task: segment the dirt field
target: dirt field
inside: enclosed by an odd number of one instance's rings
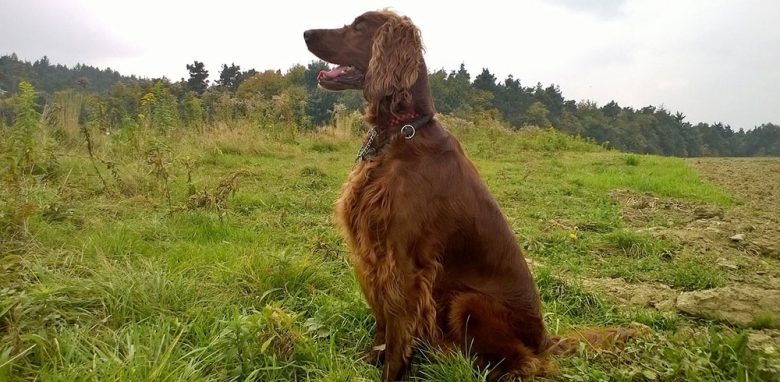
[[[705,179],[721,187],[731,194],[735,200],[735,206],[727,212],[725,221],[730,223],[729,228],[745,235],[744,245],[750,252],[760,255],[780,259],[780,199],[780,160],[776,158],[760,159],[724,159],[709,158],[690,160],[691,165],[698,170]]]
[[[733,326],[750,328],[750,347],[780,347],[780,331],[771,328],[776,326],[776,322],[763,325],[755,323],[757,310],[775,310],[780,297],[780,159],[737,159],[707,158],[688,160],[689,164],[706,180],[727,192],[732,197],[733,203],[725,207],[670,198],[663,198],[631,191],[616,191],[611,194],[622,206],[622,219],[633,228],[663,239],[670,239],[680,244],[681,250],[713,261],[727,276],[724,287],[708,291],[682,292],[660,283],[628,283],[620,279],[600,278],[583,280],[584,285],[589,289],[600,292],[619,305],[648,307],[661,311],[677,311],[683,314],[730,322]]]

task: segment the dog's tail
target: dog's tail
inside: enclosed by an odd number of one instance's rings
[[[570,355],[576,353],[580,347],[584,345],[587,349],[600,350],[604,350],[622,347],[630,339],[642,336],[646,334],[646,330],[642,329],[622,328],[617,327],[615,328],[588,328],[567,333],[563,335],[555,336],[551,336],[551,344],[546,353],[553,355]]]

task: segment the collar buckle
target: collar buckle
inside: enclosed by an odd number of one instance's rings
[[[402,126],[400,130],[401,133],[407,141],[411,139],[415,136],[416,132],[416,130],[414,126],[410,124],[405,124],[407,125]]]

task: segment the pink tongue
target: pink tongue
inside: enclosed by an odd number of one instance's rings
[[[331,79],[335,78],[339,76],[345,72],[347,67],[345,66],[341,66],[329,71],[324,71],[324,70],[319,73],[317,78],[318,80],[325,79]]]

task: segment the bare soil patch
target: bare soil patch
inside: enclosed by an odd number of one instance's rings
[[[660,283],[629,283],[623,280],[604,278],[582,280],[584,287],[604,295],[621,306],[636,306],[665,311],[677,311],[690,315],[727,322],[739,326],[752,326],[767,315],[775,315],[776,307],[752,305],[765,300],[780,301],[780,159],[743,159],[705,158],[690,160],[689,164],[697,170],[703,178],[724,190],[732,196],[734,204],[726,207],[693,201],[659,197],[654,195],[625,190],[614,191],[611,195],[622,206],[621,217],[632,229],[677,242],[682,248],[715,264],[728,275],[727,287],[698,292],[681,292]],[[760,331],[752,334],[751,342],[777,344],[777,331]],[[739,313],[727,311],[735,304],[727,304],[717,299],[738,290]],[[764,323],[770,327],[778,325],[777,321]]]
[[[721,188],[731,195],[734,200],[733,205],[724,207],[698,202],[669,198],[623,190],[613,191],[612,196],[622,207],[622,220],[638,231],[644,231],[661,238],[672,238],[688,251],[711,259],[727,273],[731,282],[769,289],[780,289],[780,213],[780,159],[699,158],[689,162],[703,178]]]
[[[744,234],[744,239],[740,243],[750,250],[764,256],[780,258],[780,159],[776,158],[744,159],[703,158],[690,160],[690,164],[707,180],[729,192],[735,199],[735,206],[729,210],[727,215],[732,223],[731,227],[734,234]]]

